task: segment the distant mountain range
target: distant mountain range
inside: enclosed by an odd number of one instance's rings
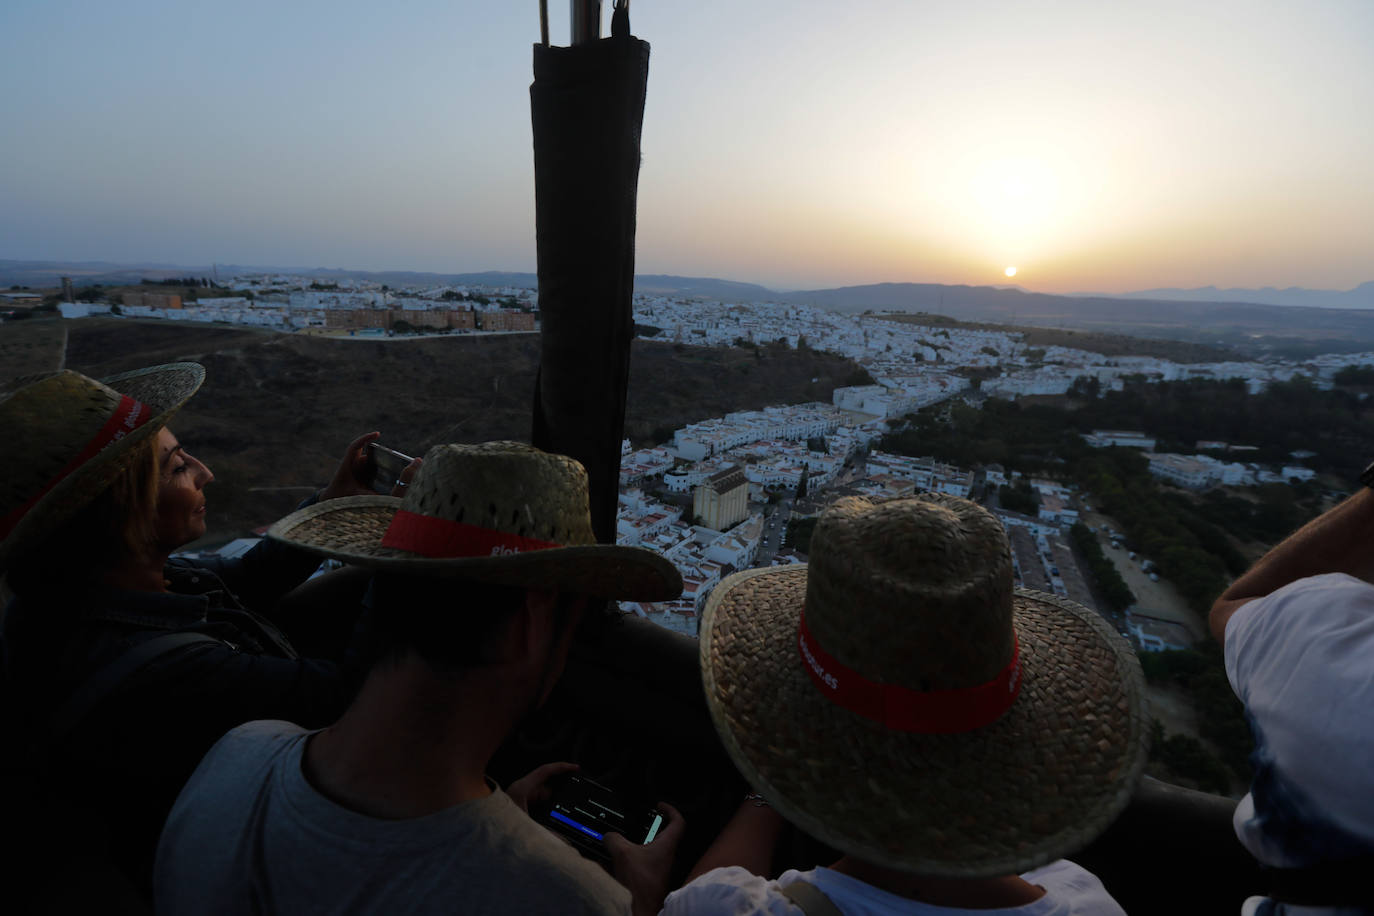
[[[1360,352],[1374,349],[1374,308],[1329,308],[1221,302],[1153,300],[1030,293],[1020,289],[929,284],[891,283],[789,293],[783,300],[846,312],[887,311],[941,315],[965,321],[1081,330],[1163,338],[1232,347],[1253,356],[1273,352],[1293,356],[1309,355],[1320,352]]]
[[[1117,298],[1160,300],[1221,302],[1334,308],[1374,308],[1374,281],[1369,281],[1347,291],[1331,290],[1314,290],[1298,287],[1279,289],[1272,287],[1257,289],[1221,289],[1211,286],[1190,289],[1164,288],[1117,294],[1076,294],[1072,295],[1109,296]]]
[[[328,279],[356,279],[400,285],[455,284],[537,287],[537,275],[530,272],[495,271],[452,273],[404,271],[366,271],[335,268],[227,264],[187,266],[156,262],[126,264],[101,261],[29,261],[0,259],[0,285],[57,286],[62,276],[72,276],[82,283],[128,283],[146,277],[157,279],[182,276],[215,276],[225,279],[237,275],[257,273],[304,275]],[[1013,291],[1038,296],[1015,284],[977,287],[906,283],[883,283],[834,289],[782,292],[758,284],[710,278],[641,274],[636,276],[636,291],[641,293],[750,301],[807,301],[842,309],[880,307],[883,302],[946,289],[954,299],[968,299],[967,290]],[[1374,280],[1347,291],[1300,288],[1221,289],[1213,286],[1188,289],[1162,288],[1121,293],[1068,293],[1069,298],[1212,302],[1332,308],[1374,308]],[[895,301],[888,307],[906,308]]]

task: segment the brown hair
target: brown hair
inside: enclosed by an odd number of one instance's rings
[[[151,436],[131,448],[120,460],[121,471],[102,492],[43,541],[24,551],[11,566],[7,579],[15,592],[20,594],[53,587],[74,579],[83,582],[91,581],[104,571],[122,564],[137,564],[147,560],[155,546],[155,530],[160,471],[156,450],[157,436]]]

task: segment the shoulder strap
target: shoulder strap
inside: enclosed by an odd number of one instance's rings
[[[120,683],[150,662],[183,647],[199,643],[222,644],[220,640],[206,634],[192,631],[178,631],[159,635],[141,642],[86,679],[55,712],[49,722],[49,738],[55,742],[65,738],[99,702],[111,693]]]
[[[780,887],[780,891],[802,910],[805,916],[842,916],[841,912],[831,899],[813,884],[800,880],[795,880]]]

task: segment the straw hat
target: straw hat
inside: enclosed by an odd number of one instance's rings
[[[268,537],[346,562],[399,573],[456,577],[499,584],[552,588],[597,597],[660,600],[676,597],[682,589],[681,575],[665,557],[643,548],[596,544],[590,520],[587,473],[578,461],[515,442],[490,442],[473,445],[439,445],[430,449],[403,499],[386,496],[346,497],[307,507],[280,520],[269,529]]]
[[[36,544],[96,497],[126,468],[125,458],[132,447],[157,434],[176,410],[198,390],[206,374],[198,363],[182,362],[131,371],[99,381],[69,370],[14,379],[0,393],[0,427],[6,432],[6,475],[0,485],[0,569],[22,544]]]
[[[931,877],[988,877],[1025,871],[1082,847],[1105,828],[1127,803],[1144,765],[1147,734],[1141,670],[1131,648],[1098,615],[1072,602],[1044,593],[1013,589],[1011,559],[1002,525],[987,510],[954,496],[930,495],[878,503],[861,498],[843,498],[822,515],[813,533],[809,566],[745,571],[728,577],[711,593],[702,620],[699,656],[712,718],[738,768],[784,817],[833,847],[871,863]]]

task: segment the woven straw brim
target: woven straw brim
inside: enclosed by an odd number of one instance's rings
[[[205,379],[205,369],[198,363],[184,362],[162,365],[123,373],[101,380],[103,384],[146,405],[153,415],[150,420],[101,451],[59,483],[30,509],[0,545],[0,569],[4,569],[15,553],[41,542],[104,491],[127,467],[126,458],[132,448],[158,434],[182,405],[194,395]],[[53,404],[53,411],[77,409],[77,404]],[[72,449],[73,454],[80,448],[77,443]],[[24,381],[16,379],[15,388]]]
[[[702,620],[700,651],[704,688],[715,725],[741,773],[789,821],[838,850],[872,863],[916,874],[949,877],[989,877],[1023,872],[1081,848],[1106,828],[1128,802],[1144,767],[1148,741],[1140,665],[1128,645],[1096,613],[1053,595],[1017,589],[1013,609],[1023,668],[1023,686],[1012,708],[990,727],[962,734],[930,735],[896,732],[829,702],[817,691],[798,658],[797,627],[806,591],[806,566],[741,572],[724,580],[710,596]]]
[[[386,496],[356,496],[337,499],[301,509],[273,524],[266,536],[347,563],[388,571],[422,576],[449,577],[506,585],[548,589],[603,598],[649,601],[673,599],[682,592],[680,572],[664,556],[642,548],[595,544],[545,549],[495,557],[426,559],[409,552],[381,546],[381,540],[403,500]]]

